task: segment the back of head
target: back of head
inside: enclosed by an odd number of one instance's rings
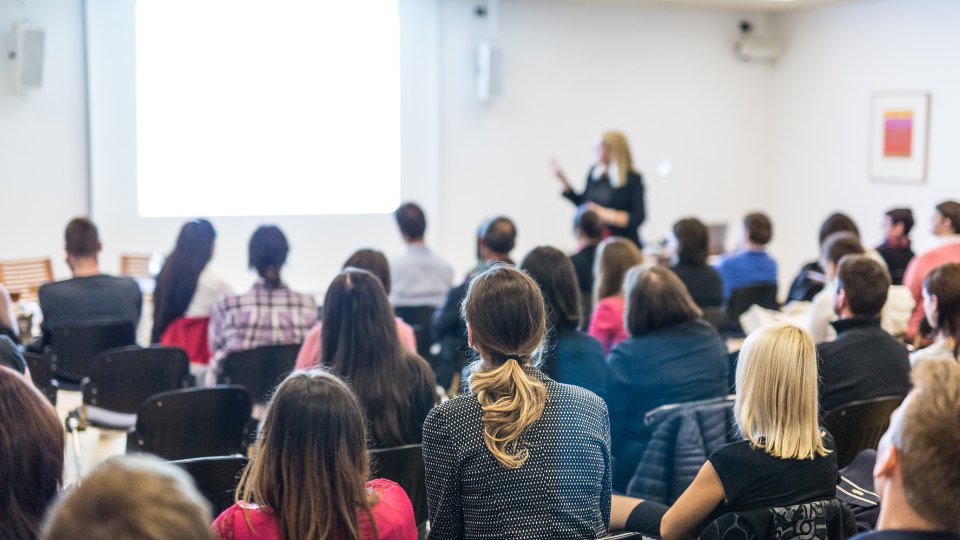
[[[352,267],[368,271],[379,279],[388,296],[391,290],[391,281],[389,264],[387,258],[382,252],[370,249],[360,249],[350,256],[343,266],[344,269]]]
[[[623,283],[627,270],[643,262],[642,253],[636,245],[623,238],[613,237],[605,240],[599,244],[598,251],[595,257],[594,267],[595,285],[595,301],[608,297],[621,295],[623,288]]]
[[[395,211],[394,215],[400,231],[405,235],[407,239],[413,241],[422,239],[424,235],[426,227],[425,215],[420,207],[414,203],[407,203],[402,205]]]
[[[825,262],[830,262],[834,264],[839,264],[839,262],[844,256],[854,254],[864,254],[865,251],[861,244],[859,237],[853,233],[849,232],[840,232],[831,235],[823,242],[821,250],[822,256]]]
[[[55,410],[31,383],[20,374],[6,367],[0,367],[0,539],[33,539],[38,536],[41,520],[49,505],[54,499],[60,486],[64,464],[64,432]]]
[[[937,305],[936,330],[941,336],[953,338],[955,343],[954,352],[954,358],[960,358],[960,263],[947,263],[930,271],[924,279],[923,287],[928,296],[936,297]]]
[[[859,231],[854,221],[846,215],[841,213],[834,213],[825,220],[822,225],[820,231],[820,244],[823,245],[827,238],[834,234],[841,232],[846,232],[854,234],[859,240]]]
[[[65,237],[66,251],[74,257],[81,258],[95,256],[99,249],[99,240],[97,227],[87,218],[81,218],[72,219],[65,230]]]
[[[683,282],[670,270],[661,266],[636,266],[629,270],[625,280],[626,314],[625,318],[627,329],[632,336],[640,336],[666,328],[698,319],[703,314],[693,300]]]
[[[252,235],[249,245],[249,264],[251,268],[255,268],[260,276],[266,279],[268,283],[276,285],[280,282],[279,272],[286,260],[289,250],[289,245],[284,234],[276,225],[261,225]]]
[[[744,220],[744,227],[747,232],[747,237],[750,242],[757,245],[766,245],[772,240],[772,224],[770,220],[765,214],[759,213],[751,213],[746,216]]]
[[[890,218],[892,224],[903,224],[903,233],[905,236],[910,233],[915,222],[914,221],[912,210],[908,208],[897,208],[886,212],[886,216]]]
[[[152,332],[152,342],[159,342],[161,336],[171,321],[185,313],[194,295],[200,275],[212,257],[216,233],[211,223],[203,218],[183,224],[173,251],[166,260],[157,278],[154,294],[154,324]]]
[[[495,253],[506,255],[514,248],[515,244],[517,231],[515,225],[509,218],[503,217],[498,217],[484,223],[480,228],[479,235],[484,241],[488,249]]]
[[[622,186],[626,184],[627,175],[633,168],[632,156],[626,136],[622,132],[612,131],[606,131],[602,137],[602,143],[611,149],[618,171],[618,177],[610,179],[611,183],[615,183],[616,186]]]
[[[700,220],[693,218],[679,220],[673,227],[673,233],[678,243],[677,257],[680,263],[700,265],[705,264],[709,253],[709,230]]]
[[[60,502],[49,518],[45,528],[44,540],[210,540],[211,507],[209,503],[197,491],[190,476],[180,468],[150,456],[116,456],[104,462]]]
[[[574,227],[579,230],[584,237],[592,241],[598,241],[602,240],[604,231],[604,226],[598,214],[592,210],[584,210],[578,212],[575,217]]]
[[[356,398],[347,386],[331,373],[321,369],[295,371],[284,380],[271,398],[255,447],[254,455],[244,472],[236,495],[237,499],[267,507],[274,512],[279,522],[281,539],[332,538],[363,539],[357,517],[358,509],[370,515],[370,504],[377,502],[374,495],[368,494],[365,487],[370,471],[364,416]]]
[[[818,372],[816,347],[810,334],[801,328],[783,322],[766,325],[750,334],[744,342],[740,352],[736,370],[736,385],[737,395],[734,410],[737,425],[742,436],[771,455],[786,459],[808,459],[818,455],[826,455],[818,422]]]
[[[541,290],[546,305],[549,328],[561,327],[576,328],[580,321],[580,292],[575,269],[570,258],[558,249],[547,246],[540,246],[528,253],[521,262],[519,268],[533,278]]]
[[[953,233],[956,234],[960,233],[960,203],[950,200],[937,204],[936,211],[943,217],[950,220]]]
[[[838,290],[844,290],[850,310],[855,317],[862,318],[872,318],[879,317],[886,300],[891,284],[891,279],[887,270],[878,262],[864,255],[847,255],[840,260],[837,276],[838,280]]]
[[[536,283],[525,273],[507,265],[497,265],[473,278],[462,306],[462,313],[470,331],[470,344],[482,358],[474,365],[470,380],[471,391],[475,393],[483,411],[484,439],[487,447],[502,466],[512,469],[521,467],[530,454],[522,440],[523,435],[542,415],[546,399],[546,390],[542,382],[522,370],[521,366],[529,362],[535,366],[539,364],[546,331],[545,307],[541,293]]]

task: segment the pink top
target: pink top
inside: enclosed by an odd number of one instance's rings
[[[383,479],[376,479],[368,482],[367,487],[376,491],[381,499],[371,508],[380,540],[417,540],[417,527],[411,502],[404,490],[394,482]],[[278,520],[269,509],[261,509],[255,505],[248,505],[241,501],[224,511],[213,523],[212,530],[216,538],[223,540],[279,540],[280,536]],[[370,521],[365,512],[360,512],[358,516],[360,529],[364,539],[373,539],[373,532]],[[247,525],[244,515],[245,506],[253,530]]]
[[[916,303],[907,331],[907,337],[912,341],[918,330],[921,322],[925,316],[922,298],[922,284],[928,273],[935,268],[947,263],[956,262],[960,263],[960,238],[950,238],[946,244],[913,258],[908,265],[903,278],[903,285],[909,288]]]
[[[322,322],[319,322],[311,328],[304,340],[298,355],[295,367],[297,369],[307,369],[317,364],[321,345],[320,340],[322,326]],[[413,353],[417,353],[416,337],[413,328],[397,316],[396,321],[397,332],[399,339],[404,348]]]
[[[600,300],[597,304],[591,317],[588,329],[588,333],[599,340],[604,348],[605,354],[609,354],[613,347],[621,341],[627,339],[629,335],[624,326],[624,320],[625,298],[618,296],[612,296]]]

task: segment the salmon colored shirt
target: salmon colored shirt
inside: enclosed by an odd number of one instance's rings
[[[922,298],[922,286],[927,274],[935,268],[944,264],[954,262],[960,263],[960,235],[951,235],[944,238],[944,244],[921,255],[916,256],[910,261],[904,274],[903,285],[909,288],[916,303],[907,331],[907,336],[911,341],[916,334],[922,321],[925,316]]]
[[[322,322],[319,322],[311,328],[303,342],[296,361],[295,369],[308,369],[316,365],[319,357]],[[415,333],[411,326],[406,323],[397,316],[396,321],[397,332],[399,339],[404,348],[413,353],[417,354],[417,346]]]
[[[609,354],[616,344],[628,338],[629,334],[624,326],[624,320],[625,298],[618,296],[612,296],[600,300],[597,304],[591,317],[588,329],[588,333],[600,341],[604,349],[605,354]]]

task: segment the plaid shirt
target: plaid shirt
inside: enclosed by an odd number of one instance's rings
[[[212,386],[222,369],[221,364],[228,353],[268,345],[302,343],[307,334],[317,321],[318,307],[311,295],[292,291],[286,285],[270,286],[261,277],[249,292],[241,295],[228,294],[221,297],[212,308],[209,329],[210,350],[213,354],[207,375],[207,384]]]

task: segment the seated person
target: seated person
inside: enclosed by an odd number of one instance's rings
[[[960,421],[960,366],[952,362],[919,362],[913,371],[914,388],[903,403],[891,416],[889,428],[879,443],[876,464],[873,470],[875,491],[880,495],[881,509],[876,530],[855,536],[855,540],[960,540],[960,514],[957,510],[957,502],[960,498],[960,473],[957,466],[960,461]]]
[[[837,290],[833,309],[840,319],[832,324],[838,334],[835,341],[818,345],[820,385],[820,403],[825,413],[849,403],[866,399],[897,395],[906,395],[910,389],[910,374],[909,353],[903,344],[880,327],[880,315],[887,297],[890,281],[889,273],[877,262],[864,255],[848,255],[840,260],[837,273]]]
[[[237,503],[226,510],[214,521],[212,528],[218,540],[276,540],[285,539],[340,538],[392,540],[416,540],[417,533],[412,504],[406,493],[393,481],[370,478],[371,464],[366,448],[365,418],[357,399],[344,383],[328,372],[315,368],[309,371],[296,371],[282,382],[271,399],[254,450],[237,489]]]
[[[582,210],[577,213],[574,223],[574,231],[580,247],[578,252],[570,256],[575,269],[581,298],[581,318],[582,328],[584,331],[593,311],[593,303],[592,298],[594,286],[594,266],[597,247],[603,238],[605,228],[598,214],[592,210]]]
[[[223,359],[231,352],[271,345],[302,343],[309,331],[317,321],[318,308],[312,295],[292,291],[281,279],[280,272],[289,252],[289,245],[283,232],[277,226],[265,225],[259,227],[252,236],[249,245],[249,265],[257,270],[259,278],[250,291],[241,295],[229,294],[223,296],[213,305],[209,330],[212,356],[206,376],[206,385],[213,385],[222,370]]]
[[[904,275],[903,284],[910,289],[916,303],[907,333],[907,338],[912,341],[916,335],[925,316],[922,298],[922,284],[927,274],[935,268],[949,262],[960,262],[960,203],[953,201],[946,201],[937,206],[932,225],[932,233],[940,238],[940,246],[913,258],[908,265]]]
[[[924,281],[922,296],[926,319],[934,331],[934,344],[910,354],[911,365],[921,360],[939,360],[956,361],[960,360],[960,263],[947,263],[930,271]]]
[[[836,453],[832,436],[818,426],[816,351],[814,343],[806,331],[787,323],[774,323],[755,331],[744,342],[736,372],[735,422],[743,441],[722,446],[712,453],[693,482],[670,508],[656,502],[618,496],[613,496],[611,530],[625,529],[668,540],[679,540],[694,537],[698,527],[726,513],[791,506],[835,498],[838,474]]]
[[[839,213],[834,213],[823,222],[820,229],[818,246],[821,250],[821,259],[805,264],[793,282],[788,295],[787,302],[796,301],[810,301],[831,281],[824,276],[825,270],[822,264],[823,255],[822,248],[829,237],[837,233],[844,232],[852,233],[859,239],[859,231],[853,220],[845,214]]]
[[[719,272],[706,263],[709,253],[709,233],[707,227],[697,219],[693,218],[679,220],[674,226],[672,232],[677,244],[676,249],[675,263],[670,269],[682,281],[694,302],[699,308],[714,307],[720,307],[723,303],[723,284]]]
[[[630,336],[624,326],[624,317],[625,301],[623,287],[624,277],[629,269],[643,263],[643,256],[639,248],[632,242],[624,238],[610,237],[599,244],[594,271],[594,309],[588,328],[588,333],[599,340],[603,346],[605,354],[609,354],[616,344]]]
[[[732,255],[723,257],[717,268],[722,279],[724,299],[728,301],[733,290],[747,286],[773,283],[777,282],[777,264],[766,252],[765,246],[772,240],[772,225],[768,217],[761,213],[753,213],[746,216],[743,223],[744,229],[743,248]]]
[[[569,257],[555,247],[536,247],[524,257],[519,268],[533,278],[540,288],[547,308],[548,333],[550,343],[544,352],[541,370],[549,377],[561,383],[579,386],[593,392],[603,398],[606,392],[607,378],[607,366],[603,347],[597,339],[577,329],[580,319],[580,298],[574,266]]]
[[[888,211],[885,215],[883,228],[884,236],[884,242],[876,248],[884,260],[890,272],[893,285],[902,285],[904,274],[909,263],[915,255],[911,248],[909,235],[914,223],[912,212],[909,208],[899,208]]]
[[[631,268],[625,279],[627,329],[631,336],[613,349],[608,359],[610,373],[606,399],[609,407],[613,454],[618,460],[617,470],[626,476],[614,480],[615,489],[625,487],[641,459],[651,433],[644,424],[644,414],[662,405],[723,397],[731,393],[728,385],[729,355],[725,341],[713,326],[700,318],[701,314],[680,279],[665,267],[640,267]]]
[[[827,284],[812,300],[807,328],[816,343],[820,343],[832,341],[836,338],[836,332],[830,324],[838,319],[834,309],[834,298],[836,291],[837,266],[842,258],[847,255],[866,253],[857,235],[847,232],[840,232],[829,236],[821,249],[822,257],[820,265],[823,269],[823,274]]]
[[[38,293],[43,319],[41,326],[44,334],[32,348],[41,353],[44,346],[49,344],[51,330],[56,328],[129,322],[135,330],[139,322],[142,304],[142,294],[136,282],[132,278],[111,276],[100,273],[98,254],[102,249],[96,226],[87,218],[76,218],[69,223],[65,233],[67,261],[73,275],[72,279],[42,285]]]
[[[44,540],[210,540],[211,504],[198,491],[192,478],[180,467],[146,455],[115,456],[100,465],[58,503],[45,527]]]
[[[391,259],[389,265],[392,284],[392,290],[388,287],[391,303],[394,307],[423,306],[437,307],[441,305],[453,282],[453,270],[451,266],[431,252],[425,244],[424,237],[426,222],[424,214],[420,207],[412,202],[399,207],[394,214],[404,242],[407,247],[404,253]]]

